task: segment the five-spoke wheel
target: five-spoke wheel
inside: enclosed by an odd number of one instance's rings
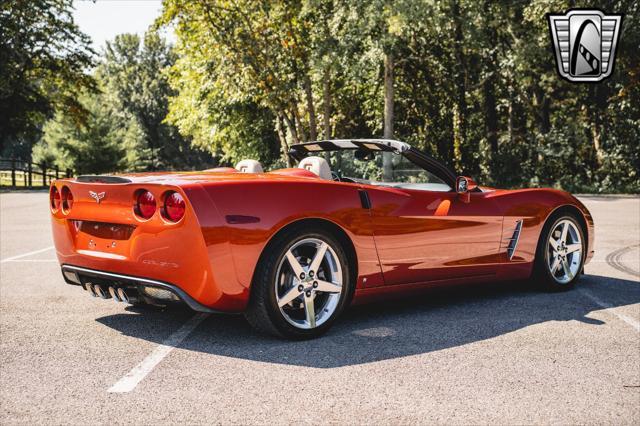
[[[245,315],[251,324],[261,331],[290,338],[306,338],[315,337],[327,330],[335,319],[348,303],[352,294],[351,273],[348,257],[342,242],[328,230],[323,228],[309,229],[294,227],[278,236],[269,246],[259,264],[253,282],[250,303]]]
[[[557,215],[549,219],[542,232],[536,257],[534,278],[547,288],[555,290],[567,289],[572,286],[582,270],[584,259],[584,240],[583,229],[574,215],[568,213],[563,215]]]
[[[547,252],[547,263],[551,274],[558,283],[565,284],[571,281],[578,273],[581,267],[582,253],[582,243],[581,234],[578,228],[574,222],[568,219],[557,222],[548,239],[549,245]]]
[[[330,247],[328,243],[316,238],[306,238],[295,243],[287,251],[280,263],[276,274],[275,289],[278,305],[283,316],[288,322],[296,327],[304,329],[312,329],[324,323],[336,311],[342,290],[342,268],[334,249]]]

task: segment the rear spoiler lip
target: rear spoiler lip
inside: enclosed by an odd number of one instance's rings
[[[127,178],[115,176],[86,175],[82,175],[76,178],[76,182],[87,183],[94,183],[113,184],[128,183],[132,183],[133,181]]]

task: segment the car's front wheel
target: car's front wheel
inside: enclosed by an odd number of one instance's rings
[[[565,213],[549,219],[542,231],[536,255],[534,279],[545,288],[551,290],[566,290],[573,287],[581,272],[584,264],[584,256],[586,244],[583,229],[575,216],[569,213]]]
[[[300,339],[317,337],[326,331],[349,303],[352,294],[351,271],[347,255],[341,242],[330,232],[322,228],[312,229],[294,227],[278,236],[267,248],[257,268],[252,285],[250,302],[245,316],[252,326],[260,331],[287,338]]]

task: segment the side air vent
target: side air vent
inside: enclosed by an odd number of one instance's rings
[[[512,236],[509,240],[509,243],[507,248],[507,252],[509,260],[511,260],[516,250],[520,235],[523,221],[519,219],[516,223],[514,231]]]
[[[90,183],[116,184],[123,183],[131,183],[132,181],[126,178],[115,176],[110,176],[88,175],[81,175],[76,180],[77,182]]]

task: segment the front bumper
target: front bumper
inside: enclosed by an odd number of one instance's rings
[[[198,302],[177,286],[169,283],[145,278],[91,269],[65,264],[61,266],[63,277],[68,284],[81,286],[85,286],[89,283],[96,284],[104,288],[104,293],[108,295],[110,287],[116,290],[121,288],[126,290],[130,294],[134,292],[147,302],[165,304],[165,302],[156,300],[146,295],[143,289],[149,287],[165,290],[171,292],[181,302],[185,304],[194,311],[208,313],[219,313],[219,312],[203,305]]]

